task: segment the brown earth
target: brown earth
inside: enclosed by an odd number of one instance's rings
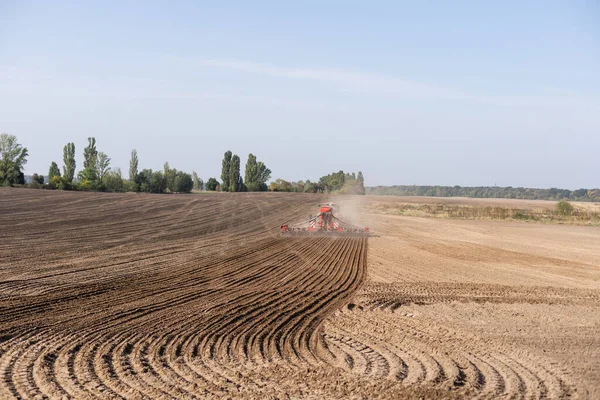
[[[347,219],[370,225],[377,238],[280,238],[278,228],[281,223],[306,217],[321,198],[311,195],[287,194],[155,195],[57,192],[0,188],[0,398],[297,398],[450,398],[457,397],[562,398],[596,398],[600,397],[600,228],[591,227],[486,221],[439,220],[360,213],[373,198],[347,197],[339,199]]]

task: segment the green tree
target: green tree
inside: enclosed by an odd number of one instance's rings
[[[138,172],[138,157],[136,149],[133,149],[131,153],[130,163],[129,170],[129,179],[131,182],[135,182]]]
[[[176,174],[175,180],[175,191],[181,193],[190,193],[193,187],[194,182],[190,174],[181,171]]]
[[[256,181],[257,167],[258,169],[256,156],[251,153],[249,153],[245,168],[245,172],[244,181],[247,187],[249,192],[258,191],[258,185]]]
[[[164,177],[164,175],[162,171],[151,172],[150,185],[150,191],[153,193],[165,193],[167,188],[166,185],[166,181]]]
[[[231,192],[242,192],[244,187],[242,178],[240,174],[240,159],[238,155],[233,155],[231,159],[230,169],[229,190]]]
[[[266,167],[264,163],[258,162],[255,156],[251,153],[250,153],[246,164],[244,181],[248,191],[266,191],[267,187],[266,183],[271,176],[271,171]]]
[[[140,171],[137,176],[136,178],[136,182],[139,186],[139,190],[142,192],[151,192],[152,186],[152,170],[148,169],[143,169],[145,170]]]
[[[264,163],[259,161],[257,164],[257,169],[258,173],[257,174],[258,190],[261,191],[267,191],[267,186],[266,182],[271,178],[271,170],[267,168],[265,164]]]
[[[78,175],[81,180],[86,180],[89,182],[95,182],[98,177],[98,165],[97,161],[98,157],[98,152],[96,148],[96,141],[94,137],[90,137],[88,140],[88,146],[84,150],[84,154],[83,169]]]
[[[56,176],[61,177],[60,169],[59,168],[56,162],[53,161],[49,167],[48,180],[49,181]]]
[[[4,133],[0,135],[0,152],[1,156],[0,161],[0,185],[9,186],[15,184],[24,184],[24,177],[22,169],[27,162],[28,150],[18,143],[15,136]]]
[[[103,182],[103,178],[109,169],[111,159],[104,153],[100,151],[97,155],[97,166],[96,168],[98,176],[98,179],[101,185]]]
[[[232,152],[228,150],[224,153],[224,157],[222,163],[222,170],[221,177],[222,181],[221,188],[224,192],[229,190],[230,182],[231,170]]]
[[[64,183],[68,186],[70,186],[73,180],[75,172],[76,167],[75,152],[75,147],[74,143],[67,143],[63,150],[63,164],[64,162],[63,171],[63,175]]]
[[[220,184],[215,178],[212,177],[208,179],[208,181],[206,182],[205,189],[208,191],[216,191]]]
[[[319,183],[323,188],[326,192],[332,192],[340,190],[344,186],[347,175],[341,170],[336,173],[329,174],[320,178]]]

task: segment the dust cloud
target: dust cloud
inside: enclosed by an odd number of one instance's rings
[[[335,197],[331,200],[339,206],[339,210],[336,216],[343,221],[359,227],[368,226],[367,222],[364,215],[364,208],[365,202],[364,196],[358,195],[346,195],[342,196],[340,195]]]

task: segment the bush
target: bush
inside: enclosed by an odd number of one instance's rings
[[[52,176],[49,180],[48,184],[48,188],[51,189],[57,189],[61,186],[62,180],[63,179],[59,176]]]
[[[38,180],[36,180],[32,179],[31,183],[27,186],[30,188],[35,189],[41,189],[43,188],[43,184],[40,184]]]
[[[55,177],[52,179],[57,179],[59,182],[59,186],[57,187],[61,190],[75,190],[76,188],[74,183],[73,182],[69,182],[63,177]]]
[[[208,191],[216,191],[218,188],[220,184],[216,179],[211,177],[206,183],[205,185],[205,189]]]
[[[88,178],[84,178],[75,186],[76,190],[85,191],[95,191],[99,189],[99,188],[96,181],[87,179]]]
[[[136,192],[140,191],[139,185],[135,183],[137,182],[129,181],[129,180],[124,182],[124,191],[129,192]]]
[[[574,206],[573,208],[572,204],[565,200],[562,200],[558,202],[556,206],[556,213],[562,216],[570,216],[572,215],[574,211]]]
[[[149,190],[153,193],[165,193],[167,188],[167,183],[162,172],[163,171],[156,171],[151,174],[150,181]]]
[[[124,182],[121,176],[120,172],[110,171],[105,174],[104,179],[104,187],[106,191],[111,192],[124,192]]]

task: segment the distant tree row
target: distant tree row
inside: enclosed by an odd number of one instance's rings
[[[53,161],[49,168],[47,180],[37,173],[32,175],[30,186],[53,189],[110,191],[115,192],[128,191],[157,193],[176,192],[188,193],[192,190],[223,191],[230,192],[263,191],[315,193],[388,195],[409,196],[457,197],[587,201],[600,202],[600,189],[580,189],[572,191],[564,189],[539,189],[516,187],[410,186],[406,185],[365,187],[362,172],[354,173],[335,172],[322,177],[317,182],[305,181],[291,182],[278,178],[267,186],[267,182],[271,177],[271,171],[251,153],[248,157],[243,180],[240,171],[240,157],[229,151],[225,152],[221,167],[221,182],[212,176],[205,183],[194,170],[192,175],[172,168],[166,162],[162,170],[154,171],[150,169],[138,170],[139,164],[137,150],[132,150],[127,180],[122,177],[120,168],[110,168],[111,158],[105,153],[97,150],[95,138],[90,137],[83,153],[84,158],[83,167],[76,175],[75,143],[67,143],[63,149],[63,162],[62,173],[57,163]],[[15,136],[4,133],[0,135],[0,186],[24,185],[25,181],[23,169],[28,157],[28,149],[19,144]]]
[[[150,169],[145,169],[133,175],[135,180],[129,181],[130,191],[134,191],[154,193],[165,193],[170,192],[189,193],[194,187],[194,178],[189,174],[170,167],[167,161],[163,166],[163,170],[153,171]],[[196,182],[197,188],[200,182]],[[137,160],[137,153],[135,153],[136,157]],[[197,176],[194,171],[195,176]]]
[[[289,182],[282,179],[277,179],[269,185],[269,190],[279,192],[292,192],[315,193],[350,194],[354,194],[365,195],[364,178],[362,172],[354,173],[345,173],[340,171],[321,177],[318,182],[305,181]]]
[[[121,192],[127,191],[156,193],[179,192],[187,193],[193,190],[221,191],[227,192],[266,191],[317,193],[365,194],[363,172],[353,173],[335,172],[320,178],[318,182],[305,181],[289,182],[279,178],[267,186],[267,183],[271,177],[271,170],[251,152],[247,157],[243,179],[241,174],[240,157],[230,151],[225,152],[221,166],[221,182],[212,176],[205,183],[194,170],[192,175],[170,167],[168,162],[163,165],[163,170],[139,169],[139,160],[137,151],[132,149],[127,179],[123,177],[120,168],[111,168],[111,158],[105,153],[97,149],[97,143],[95,137],[89,137],[87,146],[83,150],[83,167],[76,175],[76,149],[74,143],[67,143],[63,149],[63,160],[62,173],[57,161],[50,164],[46,181],[43,175],[34,174],[31,178],[30,186],[52,189]],[[21,185],[25,183],[23,168],[27,161],[28,151],[18,143],[15,136],[4,134],[0,137],[0,151],[2,155],[0,162],[0,185]]]
[[[257,160],[256,156],[249,154],[245,169],[245,179],[242,179],[240,171],[240,158],[230,151],[226,151],[222,164],[222,184],[215,178],[209,178],[206,184],[194,170],[191,175],[170,167],[167,161],[161,170],[139,169],[139,160],[137,151],[132,149],[127,179],[123,177],[120,168],[110,168],[111,159],[106,153],[98,151],[95,137],[90,137],[83,151],[83,168],[76,175],[76,151],[74,143],[67,143],[63,149],[63,161],[62,174],[58,164],[54,160],[50,165],[46,181],[45,176],[34,173],[30,180],[29,187],[68,190],[76,190],[122,192],[126,191],[158,193],[177,192],[189,193],[194,190],[241,192],[248,191],[266,191],[271,172],[264,163]],[[0,139],[0,186],[22,185],[26,183],[22,168],[27,162],[28,150],[18,143],[15,135],[1,134]]]
[[[76,174],[75,147],[74,143],[67,143],[63,149],[63,162],[62,173],[57,163],[53,161],[48,169],[47,182],[44,176],[36,173],[31,176],[30,187],[69,190],[84,190],[120,192],[125,191],[143,191],[161,193],[169,191],[174,192],[190,192],[195,184],[199,188],[203,183],[198,178],[195,183],[189,174],[169,168],[166,162],[164,171],[153,172],[149,170],[144,170],[138,173],[138,163],[137,152],[133,149],[129,172],[129,180],[124,179],[119,168],[110,168],[111,158],[105,153],[97,150],[95,138],[91,137],[83,152],[83,169]],[[28,155],[27,149],[18,144],[14,135],[1,134],[0,139],[0,152],[2,156],[0,163],[0,185],[7,186],[25,183],[22,169]]]
[[[126,191],[159,193],[174,192],[189,193],[194,187],[201,188],[201,182],[194,171],[195,182],[190,174],[170,168],[168,162],[164,164],[163,170],[155,171],[144,169],[138,172],[139,161],[137,151],[132,149],[129,169],[128,180],[124,179],[119,168],[110,169],[111,159],[105,153],[97,151],[95,138],[91,137],[88,141],[88,146],[84,148],[84,154],[83,168],[77,175],[77,180],[74,179],[76,167],[75,156],[75,143],[68,143],[63,150],[63,172],[62,176],[56,161],[51,163],[48,174],[49,181],[48,186],[52,189],[75,190],[88,190],[118,192]]]
[[[580,189],[572,191],[571,190],[551,188],[552,189],[540,189],[517,187],[472,187],[450,186],[418,186],[399,185],[395,186],[384,186],[370,187],[366,188],[366,193],[376,195],[419,196],[446,197],[496,198],[539,200],[560,200],[565,199],[573,201],[585,201],[600,202],[600,189]]]
[[[335,172],[320,178],[318,182],[305,181],[289,182],[279,178],[267,186],[267,183],[271,177],[271,170],[254,155],[250,153],[246,162],[244,178],[241,177],[240,157],[230,151],[225,152],[221,167],[221,182],[212,176],[205,183],[194,170],[192,175],[170,167],[168,162],[164,164],[163,169],[155,171],[148,169],[139,170],[139,158],[136,150],[132,149],[127,180],[123,177],[120,168],[111,168],[111,158],[105,153],[97,149],[96,138],[90,137],[83,151],[83,169],[76,174],[76,151],[74,143],[67,143],[63,149],[63,172],[54,160],[49,167],[47,185],[43,175],[34,174],[31,178],[30,187],[43,187],[51,189],[120,192],[126,191],[155,193],[178,192],[188,193],[192,190],[222,191],[227,192],[264,191],[316,193],[365,194],[364,180],[362,172],[354,173]],[[16,142],[16,136],[4,134],[0,138],[0,185],[17,185],[26,183],[22,170],[27,161],[28,150]]]

